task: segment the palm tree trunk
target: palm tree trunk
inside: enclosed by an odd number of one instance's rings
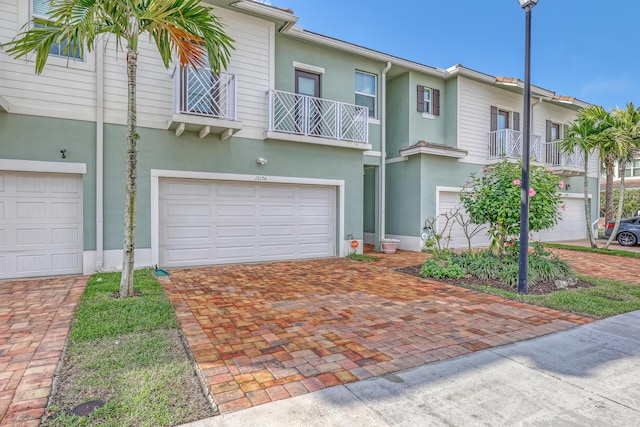
[[[136,83],[137,61],[137,52],[129,47],[127,47],[127,54],[128,98],[127,127],[127,161],[125,194],[124,237],[123,260],[123,266],[120,287],[120,298],[133,296],[134,292],[134,284],[135,214],[137,187],[136,183],[137,167],[137,152],[136,145],[139,138],[137,130]]]
[[[613,219],[613,182],[615,166],[615,161],[612,159],[606,159],[605,164],[605,171],[606,175],[605,184],[605,225]]]
[[[592,248],[597,248],[597,244],[594,237],[593,232],[591,225],[591,212],[589,196],[588,177],[588,165],[589,167],[588,158],[588,154],[585,150],[584,155],[584,181],[583,186],[584,196],[585,204],[584,202],[586,224],[589,241]]]
[[[608,249],[610,244],[611,244],[617,234],[617,233],[622,215],[623,208],[624,194],[624,181],[626,170],[626,160],[620,162],[620,188],[619,192],[618,207],[614,227],[610,236],[603,248],[604,249]]]

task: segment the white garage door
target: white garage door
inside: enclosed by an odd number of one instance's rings
[[[565,205],[565,209],[561,211],[562,218],[558,224],[551,229],[535,233],[532,233],[532,239],[536,241],[549,242],[556,241],[584,239],[586,236],[586,229],[584,215],[584,199],[574,198],[566,198],[562,200]],[[445,236],[451,236],[449,248],[466,248],[468,241],[466,237],[462,226],[455,221],[450,221],[446,231],[445,228],[446,220],[444,216],[446,214],[451,215],[458,207],[465,218],[467,218],[466,214],[462,209],[459,199],[459,193],[443,191],[439,193],[439,207],[438,230]],[[485,247],[489,245],[490,239],[486,233],[481,232],[472,239],[472,247]],[[470,224],[471,231],[474,226]]]
[[[468,221],[468,216],[461,203],[457,192],[443,191],[439,192],[438,207],[438,211],[439,215],[437,224],[438,232],[443,235],[443,239],[449,239],[449,248],[453,249],[468,248],[468,241],[463,226],[457,221],[451,217],[457,212],[461,214],[464,222]],[[481,226],[482,230],[474,235],[471,239],[471,247],[475,248],[486,247],[490,244],[490,239],[486,232],[487,226]],[[478,226],[473,224],[468,224],[468,233],[472,233]],[[447,222],[447,216],[452,218]]]
[[[566,198],[562,200],[566,209],[560,211],[562,218],[560,222],[551,229],[532,234],[534,239],[544,242],[548,242],[568,240],[577,240],[586,238],[587,230],[585,223],[584,204],[584,198]]]
[[[321,186],[180,179],[161,179],[160,183],[159,218],[159,262],[161,266],[170,267],[327,257],[334,256],[336,251],[335,188]]]
[[[0,172],[0,279],[82,273],[82,178],[77,175],[34,173]]]

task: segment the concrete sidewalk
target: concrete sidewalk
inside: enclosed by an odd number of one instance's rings
[[[266,404],[185,425],[191,427],[232,426],[344,426],[491,425],[640,426],[640,310],[542,337],[481,351],[381,377],[329,388],[316,392]]]

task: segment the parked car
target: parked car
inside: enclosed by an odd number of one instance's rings
[[[640,242],[640,216],[636,217],[621,220],[617,233],[616,239],[621,246],[633,246]],[[614,228],[615,222],[608,222],[605,231],[605,238],[609,238]]]

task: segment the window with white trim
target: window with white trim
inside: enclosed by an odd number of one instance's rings
[[[355,104],[364,107],[368,107],[369,111],[369,118],[375,118],[377,113],[376,109],[377,99],[377,77],[376,75],[359,71],[355,71]]]
[[[640,159],[635,159],[635,160],[628,162],[627,161],[625,172],[625,177],[639,177],[640,175]],[[617,174],[616,174],[618,178],[622,176],[621,175],[622,170],[621,165],[619,165],[617,170]]]
[[[51,45],[49,52],[52,55],[63,57],[67,57],[82,61],[84,61],[84,55],[82,50],[74,52],[67,48],[68,42],[64,42]],[[31,15],[34,18],[47,19],[51,18],[49,14],[51,7],[50,0],[32,0],[31,5],[32,6]],[[36,23],[35,27],[46,27]]]

